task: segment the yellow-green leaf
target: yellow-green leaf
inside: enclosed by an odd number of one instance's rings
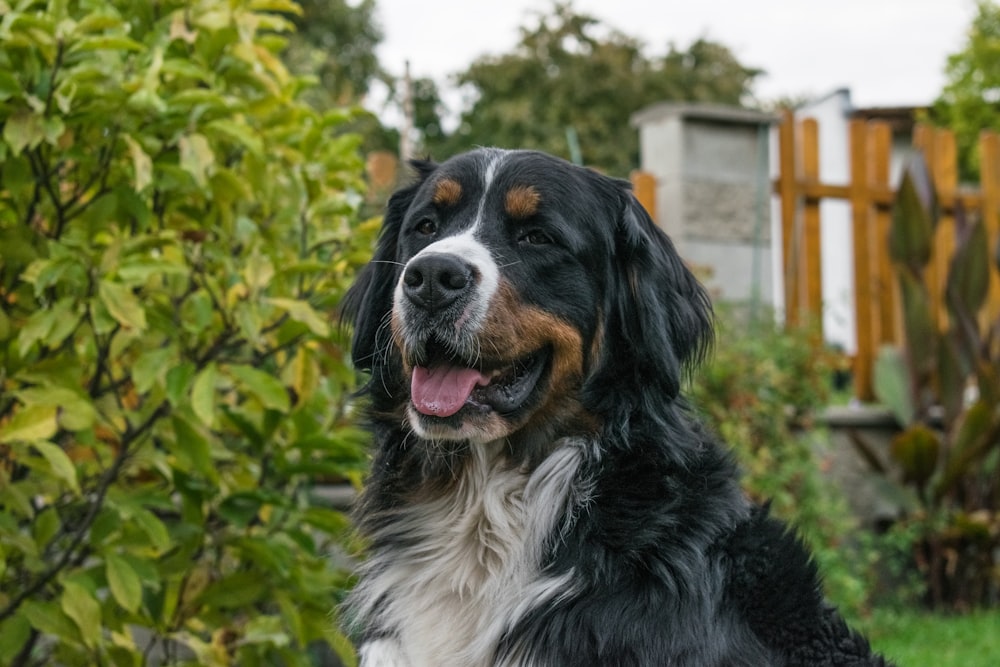
[[[93,594],[83,586],[73,581],[66,581],[64,585],[63,593],[60,601],[63,612],[73,620],[79,630],[83,641],[85,645],[92,648],[97,645],[101,637],[101,612],[99,603]]]
[[[216,386],[218,374],[217,369],[214,363],[208,365],[198,374],[193,383],[191,393],[191,400],[192,408],[198,418],[207,426],[213,426],[216,421]]]
[[[80,490],[76,468],[66,453],[59,447],[49,442],[40,441],[34,442],[32,446],[44,457],[49,464],[54,474],[66,482],[75,493],[80,494]]]
[[[139,143],[129,135],[124,135],[124,139],[128,147],[132,162],[134,178],[134,188],[136,192],[140,192],[152,182],[153,165],[152,160]]]
[[[329,334],[329,323],[324,319],[317,312],[310,304],[305,301],[285,298],[268,298],[267,302],[287,312],[292,319],[306,325],[313,333],[319,336],[324,337]]]
[[[215,156],[208,141],[203,135],[195,133],[179,138],[180,167],[191,175],[200,186],[205,187],[208,181],[208,177],[214,169]]]
[[[45,129],[42,116],[25,109],[21,109],[10,115],[5,122],[3,132],[3,138],[8,144],[16,155],[26,148],[35,148],[45,137]]]
[[[40,385],[18,391],[16,395],[25,406],[57,406],[57,422],[66,429],[74,431],[82,430],[91,427],[96,419],[96,412],[90,398],[81,391],[67,387],[48,385]]]
[[[288,393],[284,385],[272,375],[249,366],[235,365],[226,368],[227,372],[233,377],[244,392],[258,399],[264,407],[286,413],[290,407],[290,401]]]
[[[115,282],[101,281],[99,288],[99,293],[101,300],[113,318],[124,327],[141,331],[146,329],[146,316],[144,308],[132,290],[123,284]]]
[[[105,559],[105,565],[106,575],[110,591],[117,602],[127,611],[134,612],[138,610],[142,600],[142,588],[140,578],[127,560],[113,554],[108,554]]]
[[[31,442],[43,441],[51,437],[58,431],[57,405],[30,405],[16,412],[10,420],[0,428],[0,443],[7,443],[20,441]]]

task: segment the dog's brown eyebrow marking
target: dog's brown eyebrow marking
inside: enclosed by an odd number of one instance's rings
[[[457,204],[462,194],[462,188],[460,183],[450,178],[444,178],[436,183],[432,200],[436,205],[443,206],[452,206]]]
[[[505,204],[507,214],[513,218],[518,219],[525,219],[537,213],[541,197],[537,190],[532,185],[519,185],[513,187],[507,192]]]

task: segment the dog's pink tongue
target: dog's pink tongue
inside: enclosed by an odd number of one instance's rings
[[[411,398],[416,409],[423,414],[441,417],[451,416],[460,410],[467,400],[476,385],[487,385],[490,379],[475,369],[447,366],[439,366],[434,368],[418,367],[413,368],[411,384]]]

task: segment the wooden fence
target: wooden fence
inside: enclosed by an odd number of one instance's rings
[[[857,348],[854,364],[855,395],[864,402],[873,398],[872,379],[875,356],[880,345],[903,343],[903,336],[895,276],[888,250],[888,236],[895,193],[890,182],[891,128],[883,121],[851,120],[849,127],[850,170],[848,183],[835,185],[820,181],[818,126],[813,118],[796,122],[788,112],[779,127],[779,174],[773,185],[780,202],[786,319],[792,324],[810,320],[822,323],[822,273],[820,237],[820,202],[829,198],[850,202],[852,232]],[[928,278],[936,322],[942,329],[948,325],[943,296],[946,275],[955,245],[954,207],[960,200],[966,211],[978,213],[986,227],[992,252],[1000,238],[1000,135],[987,131],[980,136],[981,180],[978,188],[959,188],[955,139],[952,132],[918,124],[913,135],[913,146],[924,154],[941,209],[941,217],[937,221]],[[1000,282],[992,271],[986,317],[1000,317]]]

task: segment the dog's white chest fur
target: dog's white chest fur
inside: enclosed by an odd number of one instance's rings
[[[391,553],[374,553],[355,594],[355,607],[362,617],[373,618],[390,635],[361,647],[362,667],[476,666],[493,664],[496,647],[503,633],[522,615],[544,601],[570,593],[570,574],[557,578],[543,576],[538,567],[547,541],[584,498],[574,482],[581,458],[579,442],[564,442],[531,475],[509,467],[486,446],[479,446],[453,491],[432,501],[404,509],[386,529],[398,547]]]

